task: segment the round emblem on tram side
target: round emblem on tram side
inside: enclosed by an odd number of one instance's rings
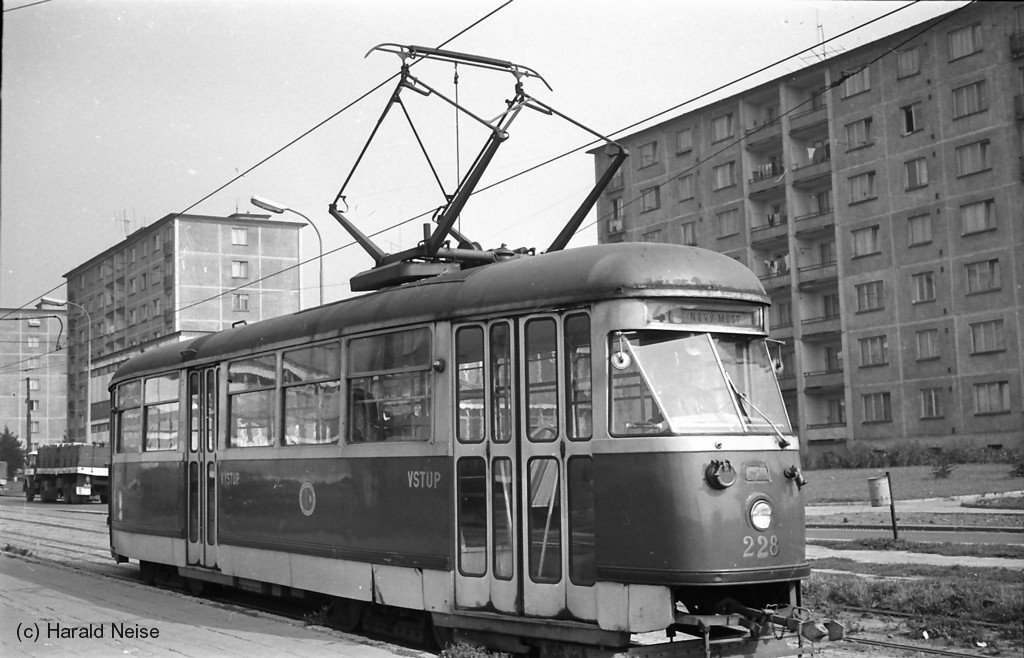
[[[301,485],[299,493],[299,503],[302,513],[306,516],[311,516],[315,510],[316,502],[316,496],[313,484],[307,481]]]

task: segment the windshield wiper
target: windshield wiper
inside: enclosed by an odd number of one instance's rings
[[[745,403],[767,422],[775,433],[780,448],[787,448],[791,443],[786,439],[778,428],[767,415],[763,412],[742,392],[734,384],[727,370],[723,367],[722,371],[725,376],[726,381],[730,389],[736,398]],[[741,403],[740,408],[749,423],[749,416]]]

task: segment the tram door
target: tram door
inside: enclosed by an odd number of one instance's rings
[[[212,367],[190,371],[187,384],[189,397],[187,487],[188,508],[187,529],[187,561],[191,566],[216,567],[217,523],[216,513],[217,505],[216,496],[217,468],[216,459],[218,391],[218,368]]]
[[[552,617],[568,610],[575,618],[596,618],[593,593],[593,522],[589,448],[591,407],[589,317],[582,312],[565,315],[540,315],[509,322],[467,325],[456,328],[458,425],[456,447],[458,559],[456,581],[456,606]]]

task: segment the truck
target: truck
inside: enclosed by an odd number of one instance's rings
[[[60,497],[67,504],[87,503],[97,496],[102,503],[108,503],[109,487],[109,449],[102,443],[87,444],[81,443],[63,443],[54,445],[45,445],[27,455],[25,471],[24,493],[29,503],[38,496],[42,502],[54,502]]]

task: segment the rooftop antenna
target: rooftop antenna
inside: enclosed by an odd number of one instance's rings
[[[374,267],[351,278],[352,291],[374,290],[434,276],[459,269],[492,263],[534,253],[532,249],[509,250],[503,246],[495,250],[484,250],[456,229],[455,224],[499,147],[508,137],[508,128],[524,108],[548,115],[556,115],[608,143],[612,163],[548,249],[555,252],[565,247],[629,153],[622,146],[595,132],[526,93],[524,89],[524,79],[537,78],[550,90],[550,86],[535,70],[509,61],[440,49],[384,43],[371,49],[367,54],[378,51],[397,55],[401,60],[400,78],[373,130],[328,210],[373,260]],[[433,220],[436,226],[424,225],[423,239],[415,247],[396,253],[386,253],[344,214],[350,212],[345,190],[387,114],[397,104],[402,110],[446,200],[436,211]],[[452,105],[459,114],[463,114],[490,129],[484,145],[452,194],[446,192],[401,98],[401,93],[406,90],[425,96],[434,96]],[[506,109],[491,120],[484,119],[411,74],[410,67],[424,58],[509,73],[515,77],[513,98],[505,101]],[[457,248],[450,248],[450,238],[456,239]]]

